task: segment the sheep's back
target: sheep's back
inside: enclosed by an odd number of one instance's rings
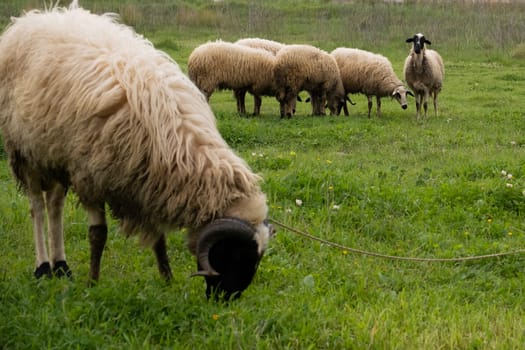
[[[346,93],[363,93],[369,95],[386,95],[391,93],[390,88],[394,85],[403,85],[397,77],[389,60],[384,56],[363,50],[350,48],[338,48],[331,52],[338,64]]]
[[[279,51],[276,57],[274,72],[274,76],[277,86],[281,88],[287,86],[291,87],[298,92],[302,90],[312,90],[327,84],[332,85],[340,79],[339,72],[335,59],[325,52],[312,46],[306,45],[288,45]]]
[[[267,79],[271,75],[275,58],[271,53],[265,50],[248,47],[226,42],[218,41],[203,44],[192,51],[188,60],[188,75],[195,84],[204,91],[212,92],[215,88],[227,88],[232,89],[248,87]]]
[[[241,45],[249,47],[263,49],[270,52],[274,55],[276,55],[278,51],[279,51],[286,45],[279,42],[271,40],[259,38],[244,38],[236,41],[235,44]]]

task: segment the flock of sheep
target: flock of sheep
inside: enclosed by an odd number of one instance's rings
[[[348,93],[360,92],[378,99],[384,95],[394,96],[405,109],[407,91],[393,73],[391,66],[385,58],[349,49],[338,49],[330,54],[309,45],[285,45],[263,40],[244,40],[236,43],[214,42],[196,48],[189,60],[189,79],[175,61],[128,27],[119,23],[114,14],[95,15],[83,9],[74,0],[69,7],[53,7],[42,11],[34,10],[12,20],[0,37],[0,128],[12,173],[29,198],[36,254],[35,277],[72,276],[65,254],[63,224],[63,207],[67,191],[72,189],[87,212],[90,253],[89,280],[99,280],[101,260],[107,237],[106,207],[119,222],[124,235],[138,235],[144,244],[153,248],[161,276],[169,281],[172,274],[167,254],[165,234],[171,230],[185,228],[188,233],[188,248],[197,259],[197,271],[192,275],[205,277],[207,297],[237,298],[250,284],[274,230],[267,220],[268,208],[265,195],[260,188],[260,178],[226,143],[218,131],[215,117],[207,101],[216,88],[234,89],[239,112],[244,113],[246,91],[255,96],[255,115],[260,111],[261,96],[276,96],[280,103],[282,116],[292,117],[299,91],[306,90],[310,93],[314,114],[323,114],[326,106],[336,115],[343,107]],[[427,98],[432,93],[435,107],[443,72],[440,57],[423,46],[429,41],[419,34],[408,40],[415,44],[405,66],[407,82],[415,94],[419,110],[421,102],[426,110]],[[357,79],[351,62],[364,62],[362,70],[368,79]],[[47,216],[47,245],[45,230]]]
[[[196,47],[188,58],[188,76],[204,94],[208,100],[216,89],[232,89],[237,102],[237,109],[240,114],[245,114],[245,96],[247,91],[254,96],[254,115],[260,115],[261,96],[275,96],[280,104],[280,116],[290,118],[295,113],[296,101],[300,100],[299,93],[304,90],[309,93],[312,106],[312,115],[324,115],[327,107],[332,115],[339,115],[342,109],[348,115],[347,101],[351,102],[347,94],[362,93],[368,97],[368,117],[370,118],[372,106],[372,98],[376,96],[377,106],[377,117],[381,115],[381,98],[389,96],[396,99],[403,109],[407,109],[407,95],[416,96],[417,120],[423,105],[426,118],[427,100],[431,95],[434,100],[434,107],[437,115],[437,96],[441,89],[444,73],[443,61],[436,51],[425,48],[425,44],[431,44],[422,34],[417,34],[413,37],[406,40],[414,44],[404,66],[404,75],[411,92],[396,75],[390,62],[386,57],[360,49],[340,47],[329,53],[310,45],[287,45],[271,40],[256,38],[241,39],[233,43],[221,41],[209,42]]]

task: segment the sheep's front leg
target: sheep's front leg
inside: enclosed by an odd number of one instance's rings
[[[345,101],[343,103],[343,108],[344,114],[345,116],[349,116],[349,113],[347,103],[345,98]]]
[[[327,99],[327,96],[326,91],[322,91],[322,92],[319,97],[319,102],[318,106],[319,110],[319,115],[323,116],[326,115],[326,111],[325,111]]]
[[[86,208],[88,216],[89,230],[89,237],[91,257],[90,260],[90,271],[89,273],[90,283],[96,282],[99,278],[101,257],[107,240],[107,225],[105,215],[104,205],[102,205],[97,208]]]
[[[377,107],[376,114],[377,112],[377,117],[379,118],[381,114],[381,98],[378,96],[376,96]]]
[[[234,90],[234,94],[237,104],[237,112],[244,115],[246,113],[245,102],[246,91],[245,89],[242,89],[238,90]]]
[[[257,95],[254,95],[254,110],[253,115],[256,116],[260,115],[260,110],[262,102],[262,100],[261,96]]]
[[[421,104],[422,96],[421,94],[416,92],[416,99],[415,97],[416,103],[416,119],[418,122],[420,118]]]
[[[43,194],[39,186],[32,186],[30,185],[28,189],[28,195],[30,203],[30,209],[33,227],[33,232],[35,244],[36,264],[36,268],[33,275],[38,279],[44,276],[51,278],[52,276],[50,263],[46,247],[44,227],[45,215],[45,207]]]
[[[425,120],[427,117],[428,101],[429,93],[426,91],[425,91],[423,99],[424,116]]]
[[[371,112],[373,104],[372,97],[373,96],[367,96],[368,104],[368,118],[371,118]]]
[[[169,260],[167,255],[167,251],[165,235],[161,235],[157,242],[154,244],[153,248],[157,261],[157,263],[160,274],[166,281],[170,281],[172,278],[172,274],[171,269],[169,264]]]
[[[433,96],[433,102],[435,114],[436,118],[438,115],[438,93],[434,91]]]
[[[66,188],[56,182],[50,190],[45,193],[46,205],[48,216],[48,226],[49,246],[52,265],[53,263],[53,274],[58,277],[66,276],[70,278],[72,274],[70,269],[66,262],[64,242],[63,225],[63,209],[66,193]]]

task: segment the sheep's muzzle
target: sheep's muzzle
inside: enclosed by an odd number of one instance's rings
[[[257,270],[262,254],[255,239],[255,228],[246,221],[234,218],[223,218],[214,221],[202,228],[197,246],[198,271],[191,275],[205,277],[207,287],[205,295],[209,298],[213,296],[216,300],[221,299],[226,300],[238,298],[251,282]]]

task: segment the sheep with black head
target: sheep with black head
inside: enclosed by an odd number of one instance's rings
[[[406,39],[406,43],[413,43],[411,50],[405,61],[404,68],[404,76],[408,86],[412,90],[415,95],[416,103],[416,119],[419,120],[421,112],[421,105],[424,109],[424,117],[427,118],[427,103],[429,96],[433,97],[434,110],[436,115],[438,114],[438,95],[442,88],[442,84],[444,76],[444,66],[442,58],[437,51],[426,48],[426,45],[431,45],[431,43],[423,34],[419,33],[410,38]]]
[[[96,15],[82,9],[75,0],[69,8],[56,7],[43,11],[32,10],[11,22],[0,39],[0,125],[10,165],[19,184],[29,197],[36,250],[36,277],[71,274],[65,255],[63,229],[63,207],[67,189],[72,189],[87,212],[91,255],[89,281],[99,280],[101,258],[107,237],[106,206],[120,222],[122,232],[127,235],[138,234],[142,243],[153,248],[161,275],[169,281],[172,275],[166,251],[165,233],[173,229],[187,228],[189,249],[198,259],[198,275],[207,278],[207,296],[223,294],[226,299],[238,296],[251,282],[273,230],[266,222],[268,208],[259,184],[261,179],[225,142],[218,131],[215,118],[204,96],[168,55],[155,49],[152,44],[118,21],[114,14]],[[43,229],[47,210],[49,255]]]

